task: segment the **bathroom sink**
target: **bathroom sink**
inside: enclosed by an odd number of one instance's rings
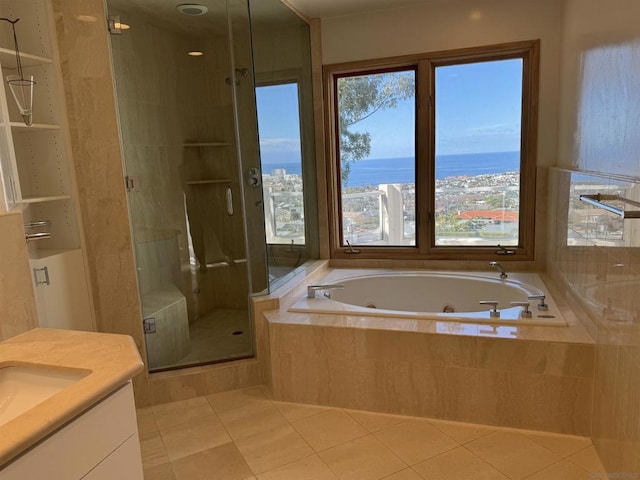
[[[83,370],[59,370],[37,365],[12,365],[0,367],[0,426],[1,426],[51,397],[65,388],[73,384],[89,373]]]

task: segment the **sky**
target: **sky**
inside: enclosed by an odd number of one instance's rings
[[[297,83],[280,85],[256,87],[256,95],[261,161],[266,164],[301,162],[300,132]]]
[[[520,119],[522,64],[521,59],[515,59],[439,67],[436,70],[436,155],[517,151],[520,147]],[[258,121],[262,161],[266,164],[300,162],[300,136],[297,88],[295,84],[256,88]],[[369,159],[405,157],[414,157],[415,119],[415,99],[402,100],[394,109],[380,110],[370,117],[352,126],[351,130],[371,133],[371,148]]]

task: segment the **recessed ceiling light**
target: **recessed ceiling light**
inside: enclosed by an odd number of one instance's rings
[[[193,56],[195,57],[199,56],[203,56],[203,52],[201,51],[189,51],[188,54],[189,56]]]
[[[198,4],[181,4],[176,7],[178,11],[186,15],[196,16],[200,15],[204,15],[209,10],[206,6]]]

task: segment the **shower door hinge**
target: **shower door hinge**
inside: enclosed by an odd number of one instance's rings
[[[149,334],[156,333],[156,321],[155,317],[149,317],[143,319],[143,329],[145,334]]]
[[[116,15],[108,15],[107,20],[108,30],[110,34],[115,35],[122,35],[122,32],[120,16]]]
[[[134,176],[129,176],[128,174],[125,178],[125,185],[127,192],[132,192],[139,191],[139,184],[138,177]]]

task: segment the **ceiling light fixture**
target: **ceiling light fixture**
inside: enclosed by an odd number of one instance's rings
[[[175,8],[180,12],[186,15],[195,16],[203,15],[207,13],[208,9],[206,6],[198,4],[180,4]]]

